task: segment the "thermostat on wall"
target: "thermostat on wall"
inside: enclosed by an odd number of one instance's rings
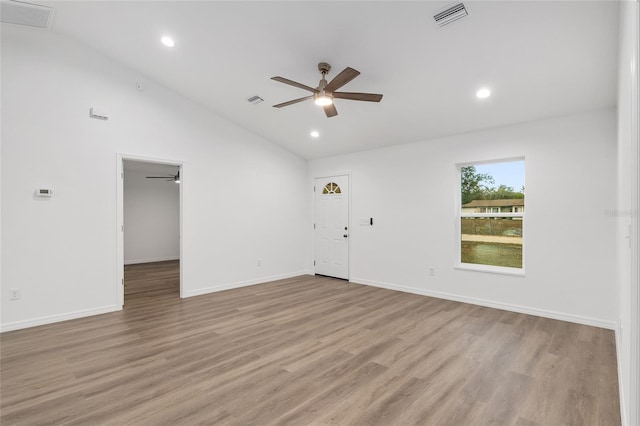
[[[51,197],[53,192],[52,189],[37,189],[36,192],[36,196],[41,197]]]

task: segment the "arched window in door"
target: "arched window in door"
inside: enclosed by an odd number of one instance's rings
[[[322,194],[340,194],[341,192],[339,185],[333,182],[328,182],[323,189]]]

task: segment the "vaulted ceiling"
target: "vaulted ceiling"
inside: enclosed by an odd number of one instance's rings
[[[433,15],[451,2],[425,1],[280,1],[204,1],[31,1],[56,9],[52,30],[72,37],[198,103],[306,159],[364,150],[590,110],[615,106],[617,77],[618,5],[616,1],[465,1],[469,15],[443,28],[435,24]],[[329,80],[347,66],[360,70],[361,75],[343,87],[342,91],[382,93],[384,97],[380,104],[337,99],[335,104],[340,115],[327,119],[321,108],[308,101],[276,110],[272,105],[309,94],[303,90],[270,80],[278,75],[315,87],[321,77],[316,66],[322,61],[332,64]],[[474,95],[480,87],[489,87],[493,95],[483,101]],[[159,42],[164,34],[174,38],[176,46],[169,48]],[[246,100],[256,94],[265,100],[255,105]],[[317,139],[309,136],[313,129],[321,133]]]

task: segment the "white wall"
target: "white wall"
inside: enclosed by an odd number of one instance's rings
[[[125,169],[124,184],[124,222],[125,226],[124,239],[124,264],[131,264],[179,259],[180,254],[179,233],[180,216],[179,199],[180,185],[163,179],[146,179],[147,175],[160,176],[164,175],[135,170],[129,170]]]
[[[618,205],[614,218],[617,223],[618,243],[619,320],[617,334],[618,361],[620,373],[621,403],[623,423],[631,425],[640,424],[639,404],[640,392],[639,388],[640,328],[638,312],[640,308],[639,297],[638,260],[639,214],[640,208],[638,194],[640,188],[638,170],[640,165],[638,140],[639,90],[638,73],[640,44],[638,40],[640,20],[638,2],[622,1],[620,7],[620,36],[618,114]]]
[[[617,302],[614,277],[616,272],[615,241],[615,222],[605,213],[616,206],[616,122],[614,109],[596,112],[359,153],[311,161],[309,178],[345,172],[352,173],[350,281],[450,298],[612,328],[616,322]],[[456,254],[456,198],[458,194],[456,163],[525,156],[527,203],[525,223],[525,247],[526,277],[521,277],[454,269]],[[374,218],[374,227],[359,227],[359,218]],[[429,267],[435,267],[435,276],[428,276]]]
[[[170,159],[183,164],[182,286],[186,296],[303,273],[308,266],[309,252],[306,232],[310,210],[301,200],[306,196],[306,162],[211,112],[175,94],[66,37],[49,32],[2,25],[2,160],[2,258],[1,325],[7,330],[119,309],[117,293],[116,212],[117,154]],[[33,191],[40,186],[53,188],[55,196],[47,201],[34,200]],[[110,115],[108,122],[88,118],[89,107],[100,106]],[[10,288],[20,288],[23,297],[16,301],[7,300]],[[143,93],[135,89],[137,81],[145,85]]]

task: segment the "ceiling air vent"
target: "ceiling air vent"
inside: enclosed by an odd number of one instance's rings
[[[264,99],[257,95],[255,95],[247,99],[247,101],[255,105],[256,104],[258,104],[264,101]]]
[[[468,15],[467,11],[463,3],[458,3],[445,9],[434,15],[434,20],[439,26],[443,26],[451,23],[455,21]]]
[[[44,6],[21,2],[10,0],[12,1],[2,1],[0,4],[0,22],[6,23],[46,29],[50,29],[54,13],[54,9]]]

